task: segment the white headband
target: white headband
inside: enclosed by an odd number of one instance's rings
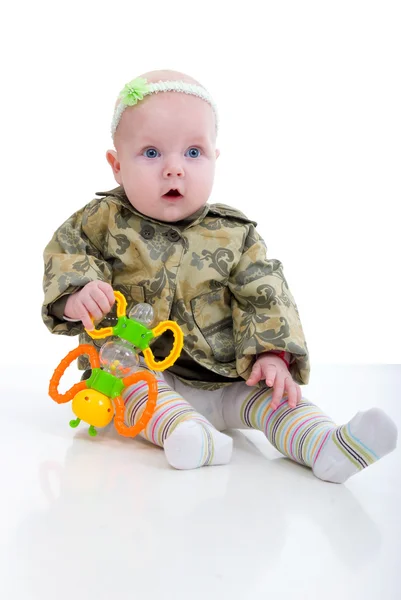
[[[188,94],[196,96],[209,103],[215,113],[216,123],[216,131],[218,127],[218,117],[217,108],[212,98],[206,89],[198,85],[188,83],[181,81],[167,81],[155,83],[148,83],[146,79],[139,77],[126,84],[119,96],[119,102],[115,108],[111,126],[111,134],[113,139],[124,110],[128,107],[136,105],[138,101],[142,100],[146,96],[154,93],[174,91]]]

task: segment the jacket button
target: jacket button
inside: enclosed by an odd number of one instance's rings
[[[155,230],[152,226],[147,224],[148,225],[144,225],[140,233],[141,233],[141,235],[144,239],[149,240],[153,239],[153,238],[155,234]]]
[[[172,242],[178,242],[181,238],[180,234],[175,230],[172,230],[172,229],[167,232],[167,238]]]

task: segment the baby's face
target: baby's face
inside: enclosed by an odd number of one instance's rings
[[[115,140],[116,152],[111,151],[107,152],[107,158],[112,167],[116,181],[122,185],[131,204],[140,212],[161,221],[172,222],[182,220],[195,212],[207,203],[213,186],[216,159],[218,155],[215,145],[216,127],[214,114],[210,105],[202,99],[182,93],[172,92],[164,92],[149,96],[135,106],[125,110],[118,127]]]

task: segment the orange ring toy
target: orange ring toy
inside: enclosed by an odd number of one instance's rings
[[[89,435],[94,436],[98,434],[94,426],[103,427],[109,424],[115,416],[114,425],[119,434],[126,437],[134,437],[146,427],[155,412],[158,394],[157,381],[153,374],[145,370],[139,371],[121,379],[101,369],[99,356],[95,348],[88,344],[84,344],[69,352],[56,368],[49,384],[49,395],[57,404],[62,404],[72,400],[72,409],[77,418],[69,422],[70,426],[76,428],[82,420],[89,424]],[[148,399],[140,419],[132,426],[128,427],[124,421],[125,407],[122,395],[125,388],[140,381],[145,381],[148,386]],[[65,394],[59,394],[58,389],[61,378],[66,370],[73,360],[84,354],[88,355],[92,369],[92,373],[89,379],[73,385]]]

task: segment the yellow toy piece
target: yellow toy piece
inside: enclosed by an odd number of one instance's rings
[[[161,371],[167,369],[175,363],[181,352],[183,345],[183,332],[177,323],[173,321],[163,321],[152,330],[154,337],[158,337],[167,330],[172,330],[175,339],[173,348],[168,356],[162,361],[156,361],[152,351],[150,348],[144,349],[143,353],[146,363],[149,368]]]
[[[114,416],[114,408],[110,399],[102,393],[93,389],[85,389],[76,394],[72,401],[72,410],[79,419],[96,427],[105,427],[111,422]]]
[[[151,369],[162,371],[173,365],[182,351],[184,339],[182,330],[176,322],[172,321],[162,321],[154,329],[149,329],[140,321],[126,316],[127,303],[125,298],[121,292],[114,291],[117,307],[117,315],[118,321],[117,326],[91,330],[86,330],[87,334],[93,339],[102,339],[109,336],[117,336],[129,342],[134,346],[142,350],[147,366]],[[167,330],[173,331],[174,341],[173,347],[169,355],[162,361],[156,361],[149,344],[152,339],[159,336]]]

